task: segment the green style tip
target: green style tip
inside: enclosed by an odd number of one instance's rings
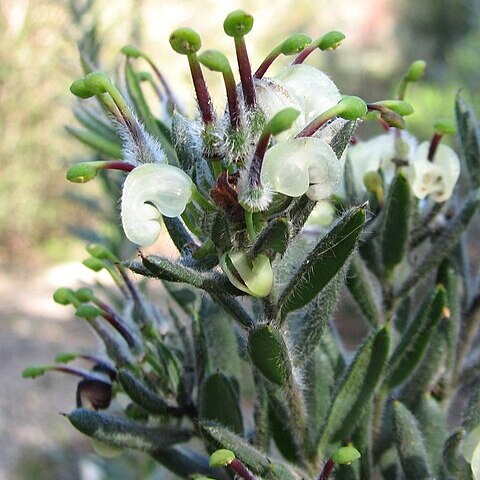
[[[289,129],[298,117],[300,113],[299,111],[293,108],[286,108],[277,113],[270,121],[267,126],[268,129],[272,135],[277,135],[284,131]]]
[[[405,80],[408,82],[416,82],[420,80],[424,76],[427,63],[423,60],[417,60],[410,65],[405,76]]]
[[[85,99],[90,98],[94,96],[94,92],[89,88],[85,85],[85,79],[83,78],[79,78],[74,81],[70,86],[70,92],[74,95],[80,98]]]
[[[342,109],[337,115],[342,118],[348,120],[355,120],[364,117],[367,113],[368,109],[367,105],[364,100],[359,97],[355,96],[344,96],[340,101],[337,106],[337,107]]]
[[[247,34],[252,30],[253,26],[254,20],[253,16],[249,14],[242,10],[237,10],[230,13],[225,19],[223,27],[226,34],[231,37],[241,37]]]
[[[199,62],[210,70],[217,72],[226,73],[230,71],[231,69],[229,62],[226,56],[222,52],[215,50],[207,50],[198,56]]]
[[[136,59],[144,56],[144,54],[140,49],[133,45],[124,45],[126,46],[122,47],[121,51],[125,56]]]
[[[321,37],[319,41],[319,50],[333,50],[339,47],[344,39],[346,38],[342,32],[336,31],[331,31]]]
[[[336,464],[343,465],[347,465],[360,458],[361,456],[360,452],[352,446],[345,446],[347,447],[342,447],[335,451],[331,458]]]
[[[171,46],[174,51],[180,54],[185,55],[189,55],[194,54],[200,50],[201,46],[201,38],[197,32],[190,28],[179,28],[173,32],[170,36],[169,41]]]
[[[296,33],[287,38],[281,45],[280,49],[282,54],[286,56],[297,54],[303,50],[311,43],[312,39],[308,35],[301,33]]]
[[[434,128],[436,132],[442,135],[455,135],[457,131],[454,122],[448,119],[438,119],[434,124]]]
[[[209,465],[212,467],[223,467],[229,465],[236,458],[234,453],[232,451],[225,449],[219,449],[211,454],[209,461]]]

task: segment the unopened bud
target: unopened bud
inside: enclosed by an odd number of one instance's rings
[[[340,101],[337,106],[338,110],[337,116],[347,120],[355,120],[364,117],[367,113],[368,110],[367,105],[364,100],[356,96],[344,96]]]
[[[231,69],[229,62],[227,58],[223,53],[216,50],[208,50],[199,55],[198,58],[199,62],[209,69],[217,72],[226,73],[230,71]]]
[[[455,135],[456,133],[456,128],[454,122],[448,119],[438,119],[434,124],[434,128],[437,133],[443,135]]]
[[[420,80],[424,76],[426,67],[426,62],[423,60],[417,60],[410,65],[405,76],[405,80],[408,82],[416,82]]]
[[[76,80],[70,85],[70,92],[74,95],[80,98],[85,99],[94,96],[94,92],[89,88],[85,85],[85,81],[84,78],[80,78]]]
[[[360,458],[361,456],[360,452],[352,446],[345,446],[347,447],[342,447],[335,451],[331,458],[336,464],[343,465],[347,465]]]
[[[219,449],[211,454],[209,461],[209,465],[212,467],[224,467],[228,465],[236,458],[235,455],[232,451],[225,449]]]
[[[231,37],[241,37],[249,33],[253,27],[254,19],[251,15],[242,10],[237,10],[230,13],[226,18],[224,22],[224,30],[227,35]]]
[[[190,28],[179,28],[173,32],[170,36],[169,41],[171,46],[174,51],[180,54],[185,55],[190,55],[195,53],[199,51],[201,47],[201,38],[197,32]]]
[[[96,318],[101,315],[101,310],[97,307],[96,306],[83,304],[78,307],[75,313],[76,316],[82,318],[87,319],[87,320]]]
[[[103,72],[98,71],[90,73],[85,76],[85,85],[93,92],[97,95],[105,93],[109,90],[112,83],[109,77]]]
[[[342,32],[336,31],[331,31],[321,37],[319,41],[319,46],[320,50],[333,50],[339,47],[341,43],[345,38],[345,36]]]
[[[311,43],[312,39],[308,35],[301,33],[296,33],[287,38],[281,45],[280,48],[282,54],[287,56],[296,54],[300,52],[307,46]]]

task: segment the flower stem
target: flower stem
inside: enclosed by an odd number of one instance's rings
[[[436,132],[433,136],[431,140],[428,153],[427,158],[430,162],[433,162],[434,156],[440,142],[443,136],[441,133]]]
[[[202,119],[205,124],[209,124],[213,122],[214,116],[210,97],[201,68],[200,64],[195,53],[187,55],[187,56],[195,91],[196,92],[197,100],[202,117]]]
[[[301,52],[299,53],[292,63],[292,65],[295,65],[302,64],[309,55],[318,48],[318,44],[314,43],[312,45],[306,48]]]
[[[234,459],[229,465],[230,468],[238,475],[245,480],[257,480],[253,476],[247,469],[240,460],[236,459]]]
[[[279,48],[275,48],[277,49],[272,50],[263,61],[259,67],[256,71],[254,75],[254,79],[259,79],[263,78],[264,75],[273,62],[277,59],[281,52]]]
[[[228,105],[229,114],[231,127],[234,129],[238,129],[240,122],[240,114],[238,98],[236,85],[233,73],[230,68],[230,70],[224,73],[223,76],[226,89]]]
[[[234,39],[237,58],[241,80],[242,87],[247,107],[252,108],[255,106],[256,100],[255,92],[252,75],[250,62],[249,60],[244,37],[241,36]]]
[[[335,464],[335,462],[330,458],[325,464],[319,477],[319,480],[328,480],[330,476],[333,471]]]

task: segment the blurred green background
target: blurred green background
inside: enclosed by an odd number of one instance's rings
[[[257,66],[269,49],[291,33],[302,30],[314,38],[330,30],[342,30],[348,37],[338,51],[313,54],[308,61],[330,74],[342,92],[359,95],[372,101],[392,95],[402,73],[411,61],[421,58],[428,62],[426,80],[409,88],[407,99],[416,107],[416,113],[408,119],[409,128],[425,140],[432,134],[432,124],[439,116],[453,118],[453,99],[460,88],[479,111],[480,107],[480,0],[277,0],[273,2],[214,0],[0,0],[0,8],[0,256],[0,377],[6,392],[0,400],[0,478],[72,479],[141,478],[128,474],[128,456],[111,465],[118,471],[104,475],[101,468],[79,465],[77,451],[86,452],[89,447],[55,412],[73,407],[75,381],[54,379],[29,383],[18,378],[25,365],[51,360],[51,353],[92,341],[90,337],[51,304],[50,294],[59,283],[91,281],[69,263],[82,258],[83,243],[70,232],[93,226],[108,235],[108,224],[99,220],[73,198],[81,194],[108,211],[115,222],[115,206],[103,204],[99,184],[68,185],[64,178],[67,165],[90,152],[68,136],[62,126],[75,122],[70,110],[75,101],[67,89],[72,80],[81,73],[76,44],[88,50],[109,73],[121,68],[120,48],[127,43],[136,43],[157,62],[191,112],[194,104],[186,62],[169,48],[168,36],[175,27],[191,26],[200,32],[205,48],[221,49],[232,58],[233,46],[222,30],[224,15],[236,8],[246,9],[255,16],[255,26],[247,41],[252,63]],[[215,95],[217,108],[223,108],[223,90],[217,75],[205,74]]]

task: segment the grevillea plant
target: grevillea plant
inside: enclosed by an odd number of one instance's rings
[[[224,31],[233,41],[240,79],[238,84],[226,55],[216,50],[201,51],[200,35],[188,28],[177,29],[170,36],[171,47],[188,61],[199,110],[189,119],[152,57],[132,46],[123,47],[125,73],[115,82],[83,60],[84,76],[72,82],[71,91],[83,102],[80,118],[83,129],[71,130],[78,139],[94,148],[102,159],[73,165],[66,175],[70,181],[84,184],[105,170],[124,179],[121,196],[121,224],[126,237],[140,248],[137,260],[120,259],[104,245],[88,244],[87,268],[109,271],[120,294],[106,301],[103,290],[61,288],[54,293],[55,302],[74,307],[76,316],[86,320],[105,345],[101,352],[60,354],[55,365],[28,368],[23,376],[35,377],[53,369],[79,376],[77,408],[66,416],[73,426],[92,438],[97,451],[110,455],[125,449],[140,449],[180,477],[264,479],[480,479],[480,349],[475,345],[480,297],[464,235],[480,205],[480,136],[472,110],[459,95],[456,100],[457,129],[463,157],[462,189],[457,187],[461,162],[453,149],[441,142],[443,136],[457,133],[452,121],[438,120],[432,127],[432,140],[420,143],[406,131],[404,117],[414,110],[404,98],[409,85],[424,76],[425,62],[415,61],[401,80],[396,98],[371,102],[342,94],[326,73],[304,63],[309,55],[338,48],[345,36],[332,31],[314,40],[303,34],[292,35],[273,49],[255,72],[250,65],[245,38],[254,25],[252,15],[235,10],[224,21]],[[348,353],[335,327],[347,315],[355,315],[351,322],[369,330],[361,344]],[[224,111],[215,111],[202,73],[205,68],[222,74],[227,101]],[[155,243],[164,228],[179,252],[173,259],[141,251]],[[365,141],[355,127],[368,120],[383,133]],[[348,291],[358,307],[354,314],[336,303]],[[91,371],[65,365],[76,358],[92,362]],[[156,279],[146,295],[138,276]],[[155,108],[146,101],[146,88],[157,97]],[[288,66],[276,68],[285,55],[293,59]]]

